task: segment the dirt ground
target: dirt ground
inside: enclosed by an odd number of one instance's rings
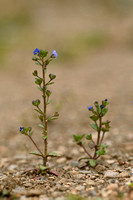
[[[118,16],[105,11],[103,7],[99,7],[90,3],[88,10],[77,3],[74,13],[67,7],[64,13],[70,12],[67,18],[61,19],[63,10],[56,14],[59,7],[48,3],[49,7],[52,9],[49,20],[44,22],[45,26],[49,23],[49,30],[40,32],[40,38],[38,42],[34,41],[31,46],[24,51],[23,45],[14,51],[8,52],[9,59],[3,64],[5,67],[1,69],[0,78],[1,82],[0,91],[1,96],[0,101],[0,153],[1,157],[0,162],[0,199],[18,199],[22,200],[26,199],[33,200],[63,200],[66,198],[68,200],[80,199],[95,200],[133,199],[133,188],[130,183],[133,183],[133,124],[132,120],[133,112],[133,58],[132,43],[133,17],[132,12]],[[57,42],[58,59],[54,60],[48,68],[48,73],[56,74],[57,77],[54,85],[51,86],[52,94],[52,103],[48,109],[48,114],[58,111],[60,115],[58,120],[50,123],[48,128],[49,139],[48,137],[49,152],[55,151],[63,155],[57,159],[50,159],[49,164],[52,169],[58,171],[57,176],[50,174],[44,175],[36,174],[35,167],[39,167],[42,160],[28,154],[28,152],[36,150],[27,138],[19,133],[19,126],[32,126],[35,132],[33,136],[42,149],[41,132],[37,125],[39,121],[31,103],[33,99],[41,98],[40,92],[36,88],[32,74],[33,70],[37,68],[31,60],[33,49],[42,45],[42,37],[43,33],[50,38],[53,30],[56,31],[55,41],[46,42],[47,47],[51,45],[55,50]],[[96,137],[90,126],[89,112],[86,108],[91,105],[96,101],[100,101],[106,98],[109,100],[109,111],[105,118],[111,121],[111,127],[110,132],[106,134],[104,142],[108,144],[107,155],[100,159],[100,164],[94,169],[89,167],[83,168],[78,168],[78,160],[84,153],[73,141],[73,134],[87,133],[92,133]],[[62,55],[61,51],[66,52],[66,47],[71,49],[73,44],[73,39],[76,33],[80,33],[96,29],[101,29],[109,33],[110,41],[105,45],[89,49],[80,49],[84,52],[78,51],[78,45],[73,51],[77,57],[65,59],[66,54]],[[46,16],[38,6],[33,21],[35,27],[41,30],[41,24],[43,24],[43,20],[37,23],[35,20],[36,16]],[[52,23],[52,13],[57,23],[56,29]],[[80,25],[76,22],[79,20],[78,15],[79,7],[81,12]],[[66,30],[70,28],[70,35],[66,37]],[[35,2],[31,8],[35,10]],[[8,193],[2,193],[5,188]],[[58,31],[60,27],[60,36]],[[68,195],[72,194],[76,196]]]

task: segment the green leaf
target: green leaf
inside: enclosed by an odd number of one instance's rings
[[[98,120],[98,116],[92,115],[88,116],[91,117],[89,118],[96,122]]]
[[[36,62],[35,64],[39,66],[42,66],[41,63]]]
[[[48,52],[47,50],[43,50],[41,49],[39,54],[38,55],[38,56],[43,58],[47,56]]]
[[[108,132],[109,130],[109,128],[102,128],[101,130],[104,132]]]
[[[47,136],[42,136],[42,139],[45,140],[47,139]]]
[[[29,133],[30,136],[34,135],[33,134],[33,131]]]
[[[96,124],[92,123],[91,122],[91,126],[94,130],[98,131],[98,126]]]
[[[43,87],[42,89],[39,85],[39,87],[37,87],[42,93],[43,89]]]
[[[92,134],[88,134],[86,137],[87,140],[92,140]]]
[[[46,65],[48,65],[52,60],[53,59],[50,59],[46,60]]]
[[[50,100],[49,99],[46,103],[47,106],[49,104],[53,101]]]
[[[38,59],[36,57],[32,57],[32,59],[33,61],[37,61]]]
[[[103,146],[102,149],[97,151],[96,150],[97,155],[105,155],[106,153],[105,148]]]
[[[35,109],[34,110],[43,115],[43,112],[41,110]]]
[[[83,140],[84,134],[80,135],[74,135],[73,134],[74,142],[79,143],[81,143],[82,138]]]
[[[40,124],[38,125],[39,127],[44,129],[45,128],[44,125]]]
[[[103,108],[101,112],[102,117],[103,116],[107,113],[108,109],[109,108]]]
[[[43,121],[43,117],[44,116],[40,115],[38,116],[41,121],[42,123]]]
[[[96,107],[97,107],[97,113],[100,113],[101,111],[100,105],[98,103]]]
[[[52,152],[48,154],[47,157],[59,157],[61,156],[56,153],[56,152]]]
[[[101,147],[106,148],[109,146],[106,144],[101,144]]]
[[[34,155],[43,157],[42,154],[41,154],[37,152],[31,152],[29,153]]]
[[[91,167],[95,167],[96,165],[96,161],[94,159],[90,159],[89,162]]]
[[[54,116],[53,116],[50,118],[46,120],[50,121],[58,119],[58,117]]]

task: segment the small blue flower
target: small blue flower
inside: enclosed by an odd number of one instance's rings
[[[56,51],[57,50],[53,50],[51,54],[51,57],[56,58],[58,57],[58,55]]]
[[[33,52],[34,56],[35,55],[40,53],[40,51],[37,47]]]
[[[89,109],[87,110],[92,110],[94,108],[91,106],[87,108]]]
[[[104,106],[102,105],[99,106],[102,108],[104,108]]]
[[[20,127],[20,133],[24,128],[25,127]]]

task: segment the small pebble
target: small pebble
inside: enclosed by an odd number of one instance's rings
[[[110,170],[107,170],[104,175],[104,178],[114,178],[115,176],[115,178],[119,176],[119,174],[120,173],[116,172]]]
[[[123,178],[127,178],[131,176],[129,172],[125,171],[124,171],[118,175],[120,176],[118,177]]]
[[[72,167],[78,167],[79,163],[78,161],[72,161],[71,164]]]
[[[79,185],[76,187],[76,190],[81,191],[85,189],[85,186]]]
[[[66,162],[66,158],[64,157],[58,159],[55,161],[59,164]]]

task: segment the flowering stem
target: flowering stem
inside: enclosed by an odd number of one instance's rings
[[[99,121],[98,134],[97,142],[95,148],[94,156],[92,157],[96,158],[96,153],[99,147],[100,135],[102,123],[101,125],[102,121],[102,118],[100,114],[99,116]]]
[[[105,132],[103,132],[99,146],[100,145],[101,145],[104,138]]]
[[[45,129],[44,130],[43,134],[46,136],[47,136],[47,122],[46,107],[46,92],[45,85],[46,87],[45,80],[45,74],[46,66],[46,62],[43,61],[42,63],[42,67],[43,81],[43,98],[44,108],[43,113],[44,111],[43,115],[44,113],[43,124]],[[47,162],[47,143],[48,145],[47,141],[47,137],[44,141],[44,154],[43,165],[46,166]]]
[[[44,155],[43,154],[33,139],[29,134],[28,136],[34,145],[40,153],[44,159]]]
[[[92,157],[88,152],[85,147],[81,142],[80,145],[88,156],[90,157],[88,158],[92,158]]]

